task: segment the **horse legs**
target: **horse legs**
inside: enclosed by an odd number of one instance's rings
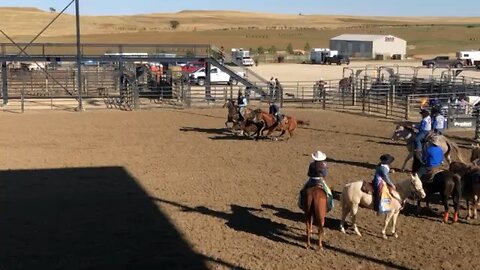
[[[445,223],[447,223],[449,218],[449,214],[448,197],[450,196],[443,194],[442,195],[442,200],[444,208],[444,212],[443,221]]]
[[[454,195],[453,197],[454,207],[454,216],[453,221],[454,223],[458,222],[459,207],[460,203],[460,197],[458,195]]]
[[[409,153],[406,158],[402,166],[402,171],[405,171],[405,168],[408,161],[413,158],[413,152],[408,151],[410,152]]]
[[[400,210],[399,210],[394,213],[393,218],[392,233],[393,237],[398,238],[398,234],[396,232],[396,224],[398,216],[399,216]]]
[[[394,214],[394,213],[392,210],[391,212],[385,215],[384,226],[383,230],[382,231],[382,235],[383,239],[388,239],[387,235],[386,234],[386,230],[388,225]]]
[[[473,204],[473,219],[477,219],[477,210],[478,206],[479,198],[478,199],[475,195],[474,197]]]
[[[310,249],[311,247],[311,236],[313,220],[313,215],[306,215],[306,228],[307,240],[306,249]]]
[[[359,205],[357,204],[353,204],[352,207],[352,212],[351,210],[352,216],[352,225],[354,230],[357,235],[361,237],[362,236],[358,229],[357,225],[356,224],[356,216],[358,211]]]
[[[342,202],[342,217],[340,223],[340,229],[342,233],[346,233],[344,226],[346,218],[351,211],[350,207],[345,204],[347,203]]]

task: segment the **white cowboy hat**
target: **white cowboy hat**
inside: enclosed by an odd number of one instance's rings
[[[435,136],[431,139],[431,143],[435,145],[439,146],[441,145],[441,141],[439,136]]]
[[[316,161],[322,161],[326,160],[327,156],[322,152],[321,151],[317,151],[311,154],[312,158]]]

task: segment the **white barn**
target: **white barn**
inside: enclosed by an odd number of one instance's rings
[[[394,57],[399,57],[403,60],[406,56],[407,50],[407,42],[400,38],[389,35],[375,35],[353,34],[345,34],[335,37],[330,40],[330,49],[338,51],[340,55],[344,55],[355,58],[382,59],[388,59]]]

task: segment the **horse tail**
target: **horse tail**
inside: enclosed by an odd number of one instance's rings
[[[309,126],[310,125],[310,121],[297,120],[297,124],[300,125]]]
[[[447,144],[451,152],[453,149],[453,151],[458,158],[461,162],[466,164],[467,163],[464,159],[462,154],[458,146],[455,142],[450,142],[452,141],[447,140]]]

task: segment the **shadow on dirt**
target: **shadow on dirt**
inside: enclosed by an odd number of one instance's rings
[[[161,212],[134,178],[123,167],[101,167],[97,168],[77,168],[0,171],[0,199],[2,206],[2,217],[0,221],[0,240],[2,244],[0,248],[0,269],[207,269],[207,262],[213,262],[231,268],[236,266],[197,253],[186,242],[166,215]]]

